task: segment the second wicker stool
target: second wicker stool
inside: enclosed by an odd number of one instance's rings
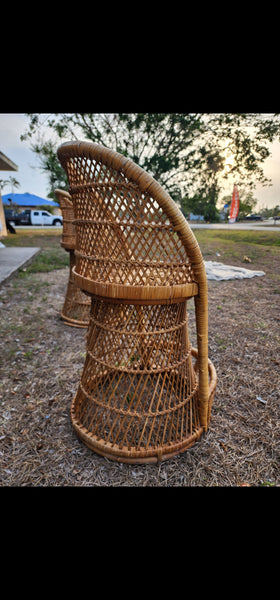
[[[56,189],[55,192],[62,212],[63,220],[63,228],[61,246],[69,253],[70,259],[68,284],[63,306],[61,313],[61,317],[66,324],[77,327],[88,327],[91,299],[82,292],[75,282],[72,270],[75,265],[75,258],[74,251],[76,244],[76,234],[75,227],[73,223],[74,217],[74,212],[73,205],[70,194],[64,190]]]

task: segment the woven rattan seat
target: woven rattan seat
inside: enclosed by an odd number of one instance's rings
[[[75,227],[73,223],[74,217],[74,213],[73,204],[69,193],[56,188],[55,192],[62,212],[63,220],[63,227],[61,245],[69,253],[70,259],[69,277],[63,307],[61,311],[61,317],[66,324],[77,327],[88,327],[91,301],[87,295],[81,291],[74,279],[73,273],[73,269],[75,265],[75,256],[74,251],[76,244],[76,236]]]
[[[208,325],[207,282],[203,260],[197,241],[178,207],[154,179],[128,158],[95,143],[67,142],[58,148],[58,156],[67,174],[75,214],[76,244],[73,277],[79,288],[91,296],[91,311],[87,342],[87,353],[79,387],[71,406],[71,419],[77,434],[93,450],[109,458],[125,462],[153,462],[173,456],[193,445],[209,425],[211,407],[216,385],[216,371],[208,357]],[[187,301],[194,296],[197,336],[197,351],[189,341]]]

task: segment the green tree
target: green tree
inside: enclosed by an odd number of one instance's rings
[[[270,208],[266,207],[260,209],[259,213],[263,218],[267,219],[273,217],[280,217],[280,205],[275,205],[275,206]]]
[[[243,181],[253,188],[256,182],[270,184],[263,171],[263,163],[270,154],[269,144],[280,135],[280,115],[247,114],[161,113],[118,113],[106,114],[86,113],[40,115],[32,113],[29,117],[29,128],[20,138],[33,140],[30,148],[40,156],[41,169],[49,173],[50,191],[49,197],[53,194],[54,187],[65,187],[68,183],[56,157],[56,148],[64,140],[83,139],[95,141],[122,153],[129,157],[146,170],[168,191],[175,201],[181,203],[184,198],[198,195],[206,205],[205,212],[212,218],[217,214],[216,207],[222,181],[230,175],[234,175],[236,181]],[[49,131],[48,140],[40,134],[44,127]],[[226,163],[230,155],[231,161]]]
[[[198,215],[202,215],[206,221],[210,221],[211,222],[220,220],[219,213],[217,209],[217,205],[220,189],[220,184],[219,177],[224,168],[225,160],[219,153],[218,151],[210,151],[203,150],[202,155],[205,160],[205,165],[204,170],[200,174],[200,185],[197,192],[192,196],[186,196],[182,198],[181,205],[182,209],[185,214],[191,212]]]
[[[185,196],[181,201],[181,207],[184,214],[188,219],[189,212],[197,215],[202,215],[206,221],[212,222],[216,222],[220,220],[219,212],[216,206],[217,196],[217,190],[214,185],[212,188],[208,187],[206,191],[195,194],[192,196]]]

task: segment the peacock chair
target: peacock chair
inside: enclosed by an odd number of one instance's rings
[[[91,296],[91,308],[86,359],[80,383],[71,407],[72,424],[78,435],[89,448],[102,455],[122,462],[143,463],[163,460],[178,454],[193,445],[208,428],[212,403],[216,385],[216,371],[208,356],[208,323],[207,280],[202,256],[196,239],[177,205],[153,178],[131,160],[116,152],[95,143],[77,141],[64,143],[58,150],[58,157],[67,174],[75,214],[76,244],[73,277],[79,288]],[[197,350],[190,343],[188,327],[187,301],[194,297]]]
[[[64,190],[56,189],[55,192],[62,212],[63,220],[63,227],[61,245],[65,250],[69,252],[70,260],[70,266],[68,284],[63,306],[61,313],[61,317],[66,324],[77,327],[88,327],[91,302],[90,298],[82,292],[75,282],[72,271],[75,264],[75,256],[74,251],[76,244],[76,236],[75,227],[73,223],[74,215],[73,205],[70,194]]]

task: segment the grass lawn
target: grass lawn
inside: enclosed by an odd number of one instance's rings
[[[280,232],[252,231],[236,231],[230,232],[226,230],[195,230],[195,235],[201,249],[204,259],[242,266],[246,266],[246,262],[251,262],[253,269],[262,264],[264,268],[273,256],[273,259],[280,258]],[[244,260],[246,256],[250,261]]]
[[[60,244],[62,233],[62,228],[51,229],[39,228],[33,228],[27,229],[17,229],[17,233],[15,234],[8,233],[7,237],[2,239],[5,246],[10,247],[18,247],[22,246],[29,247],[35,247],[35,246],[43,248],[53,246],[51,245],[56,245],[60,246]]]
[[[194,233],[203,254],[204,260],[221,262],[225,264],[248,267],[252,269],[266,271],[269,278],[273,278],[278,292],[280,284],[280,270],[278,266],[280,257],[280,232],[252,231],[240,231],[214,230],[196,229]],[[10,234],[3,240],[6,247],[18,246],[38,247],[42,249],[27,266],[19,270],[18,277],[25,278],[28,274],[49,272],[59,269],[69,268],[69,254],[60,244],[62,237],[62,228],[49,229],[39,228],[29,228],[31,229],[18,230],[16,234]]]
[[[265,271],[265,276],[245,280],[209,281],[208,290],[209,324],[209,355],[217,371],[218,383],[214,399],[209,430],[191,449],[160,464],[132,465],[110,461],[93,452],[79,440],[71,425],[70,406],[78,388],[86,354],[86,330],[67,326],[60,318],[69,276],[69,255],[61,246],[61,230],[29,229],[3,239],[5,246],[36,246],[42,249],[30,265],[3,284],[0,290],[0,354],[2,359],[0,385],[1,427],[1,455],[0,486],[131,486],[263,486],[267,487],[280,486],[279,462],[280,348],[280,320],[279,309],[280,287],[280,232],[207,230],[194,230],[205,259]],[[191,343],[196,347],[194,302],[188,303],[188,325]],[[250,259],[251,264],[244,264],[244,255]]]
[[[222,230],[214,230],[197,229],[195,231],[195,235],[199,243],[216,242],[224,242],[228,244],[236,243],[236,242],[256,245],[271,246],[280,246],[280,230],[276,232],[266,231],[238,230],[234,231]]]
[[[60,246],[62,228],[57,228],[53,230],[49,229],[34,229],[18,230],[16,234],[8,234],[8,237],[3,239],[4,245],[7,247],[38,247],[42,249],[34,258],[30,264],[25,268],[20,270],[19,274],[22,276],[29,273],[43,272],[47,272],[69,266],[69,254]]]
[[[252,231],[237,231],[196,229],[194,233],[200,247],[205,260],[212,260],[229,264],[242,265],[245,261],[243,257],[247,257],[252,264],[252,268],[262,265],[265,266],[270,259],[280,257],[280,232]],[[6,247],[18,246],[40,247],[41,251],[27,267],[18,274],[23,276],[28,273],[47,272],[70,266],[68,253],[60,246],[62,229],[58,228],[53,229],[35,228],[22,230],[18,230],[16,234],[10,234],[3,240]]]

